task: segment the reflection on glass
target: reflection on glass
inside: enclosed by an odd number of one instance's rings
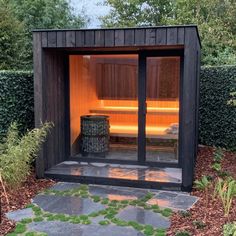
[[[71,147],[71,154],[78,156],[86,155],[88,157],[100,157],[112,159],[119,159],[137,160],[138,117],[137,84],[137,75],[138,55],[70,55],[70,113]],[[84,138],[85,134],[81,135],[81,128],[85,127],[84,122],[81,123],[81,117],[85,115],[96,116],[107,116],[109,121],[109,136],[104,138],[101,144],[100,128],[97,129],[96,137],[92,137],[95,132],[90,134]],[[99,151],[108,143],[108,150],[104,153]],[[84,147],[85,142],[89,146],[91,151],[88,154]],[[95,129],[95,124],[90,122],[91,127],[90,130]]]
[[[149,161],[172,162],[177,162],[178,156],[178,142],[179,120],[179,92],[180,70],[180,57],[147,57],[147,73],[146,100],[147,104],[146,125],[146,160]]]

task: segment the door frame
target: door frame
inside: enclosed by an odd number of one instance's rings
[[[138,112],[139,110],[138,117],[139,121],[138,124],[138,162],[145,165],[162,167],[165,166],[171,166],[176,163],[176,167],[181,167],[183,158],[182,155],[182,139],[183,135],[182,122],[182,100],[183,76],[184,54],[184,50],[172,51],[150,51],[144,50],[139,52],[138,72],[138,97],[139,107]],[[178,159],[177,163],[160,162],[156,162],[146,161],[146,131],[145,133],[146,123],[147,105],[146,101],[147,75],[147,57],[173,57],[175,56],[180,57],[180,69],[179,92],[179,122],[178,145]]]
[[[178,152],[179,154],[177,163],[165,162],[154,162],[146,161],[146,135],[145,131],[146,121],[146,72],[147,70],[146,65],[146,61],[147,57],[167,57],[180,56],[180,92],[179,90],[180,98],[179,125],[179,143],[181,143],[182,137],[182,126],[181,122],[182,118],[182,90],[183,74],[184,56],[184,52],[183,48],[171,49],[150,49],[146,49],[131,51],[130,50],[124,51],[117,50],[111,51],[95,51],[91,50],[81,51],[76,51],[66,52],[68,62],[67,65],[68,95],[67,104],[68,102],[68,135],[69,139],[68,140],[67,147],[69,151],[69,160],[76,161],[96,162],[105,163],[112,163],[134,165],[143,165],[153,167],[182,167],[182,162],[181,145],[178,145]],[[69,66],[69,55],[116,55],[118,54],[137,54],[138,56],[138,108],[138,144],[137,160],[121,160],[107,159],[92,157],[89,158],[85,157],[77,157],[71,156],[70,151],[71,147],[70,146],[70,100],[69,96],[70,94],[69,75],[70,71]]]

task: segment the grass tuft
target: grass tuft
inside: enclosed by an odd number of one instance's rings
[[[99,224],[102,225],[109,225],[110,223],[110,221],[106,220],[102,220],[104,221],[100,221]]]
[[[25,224],[31,223],[32,221],[32,219],[30,218],[24,218],[26,219],[22,219],[20,222],[20,223]]]
[[[171,209],[167,208],[166,208],[162,210],[161,213],[164,217],[170,217],[172,215],[173,211]]]
[[[40,222],[44,220],[44,218],[39,216],[40,217],[36,217],[32,220],[35,222]]]
[[[143,231],[145,235],[149,236],[154,234],[155,233],[154,229],[152,225],[145,225],[144,227],[144,231]]]
[[[26,225],[24,224],[18,223],[16,226],[16,227],[13,233],[20,234],[24,233],[26,230]]]

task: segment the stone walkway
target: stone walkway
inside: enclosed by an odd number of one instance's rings
[[[197,201],[197,198],[181,192],[173,192],[132,188],[95,185],[83,185],[76,183],[70,183],[60,182],[51,188],[39,194],[32,200],[32,204],[28,205],[26,209],[14,211],[7,214],[8,218],[18,221],[15,232],[7,235],[24,235],[28,236],[39,235],[62,236],[74,236],[72,235],[83,236],[132,236],[151,235],[160,236],[165,235],[166,229],[170,226],[170,222],[169,218],[172,212],[177,210],[186,211]]]

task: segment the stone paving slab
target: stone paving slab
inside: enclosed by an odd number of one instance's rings
[[[75,175],[78,176],[88,176],[118,179],[136,180],[145,181],[160,182],[164,182],[181,183],[182,179],[182,170],[179,168],[164,168],[150,167],[135,165],[137,166],[129,165],[114,164],[104,163],[85,163],[87,162],[79,163],[70,161],[66,161],[59,164],[46,171],[46,173],[51,174]]]
[[[99,203],[96,203],[91,200],[86,198],[86,199],[78,197],[66,196],[46,195],[38,195],[33,199],[33,203],[37,204],[37,205],[45,211],[47,211],[53,213],[61,213],[65,214],[74,215],[89,214],[93,212],[98,211],[105,209],[105,206]]]
[[[155,196],[147,202],[148,204],[153,205],[158,205],[163,208],[167,207],[172,209],[176,211],[180,210],[185,211],[189,209],[197,202],[198,198],[194,196],[192,196],[188,194],[182,194],[180,191],[179,193],[175,192],[160,191],[160,192],[155,195],[157,196]]]
[[[35,231],[47,233],[50,236],[104,236],[143,236],[143,234],[137,231],[130,227],[122,227],[113,225],[109,225],[101,227],[102,226],[96,225],[85,225],[75,224],[64,222],[55,221],[53,222],[38,222],[30,223],[28,226],[30,230]]]
[[[78,188],[82,185],[79,183],[63,182],[59,182],[57,183],[49,189],[52,189],[50,190],[64,191],[69,190],[74,188]]]
[[[162,216],[161,214],[152,212],[152,211],[137,207],[130,206],[126,208],[119,213],[118,213],[117,217],[123,220],[128,221],[135,221],[139,223],[140,224],[152,225],[153,227],[166,229],[167,228],[170,226],[170,222],[168,218]]]
[[[95,185],[91,185],[90,187],[89,185],[89,190],[90,194],[95,195],[97,195],[103,198],[107,198],[110,200],[132,200],[139,199],[145,196],[148,192],[148,190],[136,189],[129,188],[115,187],[101,186]]]
[[[168,191],[148,189],[144,189],[127,187],[110,186],[104,185],[89,185],[89,190],[90,194],[99,196],[103,198],[107,198],[111,200],[130,200],[139,199],[145,196],[149,192],[153,193],[154,197],[148,201],[148,204],[158,204],[162,208],[168,207],[174,210],[188,210],[197,202],[198,198],[194,196],[192,196],[188,193],[182,192]],[[71,189],[80,187],[80,183],[74,183],[60,182],[51,187],[51,189],[62,191],[69,190]]]
[[[23,219],[28,218],[32,218],[34,217],[34,213],[32,209],[30,208],[25,208],[27,209],[22,209],[10,212],[6,214],[7,218],[9,218],[11,220],[17,221],[21,221]]]

